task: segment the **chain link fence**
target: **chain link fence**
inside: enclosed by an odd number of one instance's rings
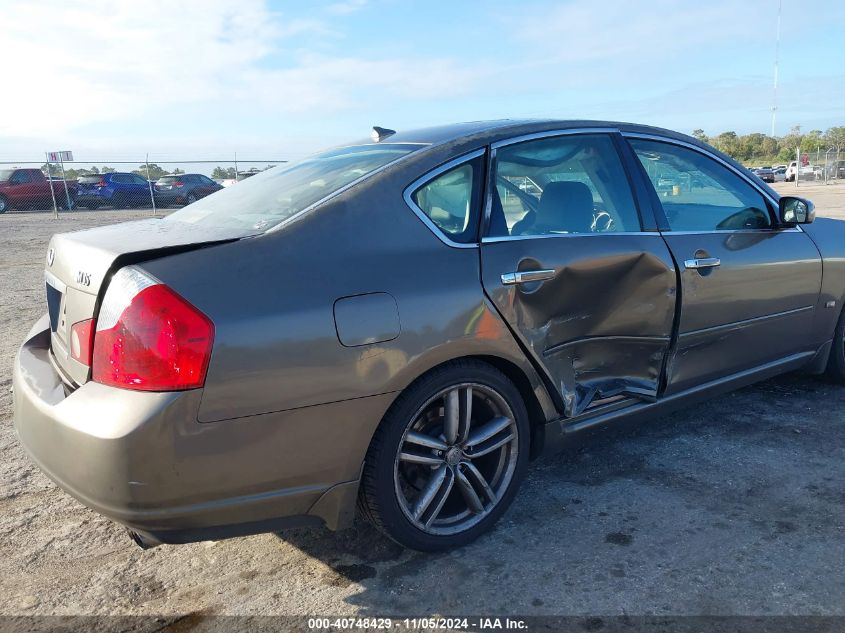
[[[149,208],[153,214],[165,208],[184,206],[223,188],[233,186],[247,178],[286,161],[282,160],[243,160],[235,158],[224,160],[155,160],[144,158],[139,161],[81,160],[58,162],[15,160],[0,161],[0,213],[13,212],[52,212],[56,216],[61,212],[88,209],[110,208],[114,209]]]
[[[828,183],[845,182],[845,148],[835,147],[818,147],[816,151],[804,152],[797,152],[796,167],[788,173],[788,180],[813,181]]]

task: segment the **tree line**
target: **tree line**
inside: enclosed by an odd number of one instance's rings
[[[712,146],[735,159],[747,164],[764,164],[785,163],[795,159],[797,148],[801,149],[802,154],[823,155],[830,149],[845,152],[845,126],[833,127],[826,130],[813,130],[802,134],[800,126],[794,126],[786,136],[774,137],[760,133],[740,135],[733,131],[729,131],[713,136],[708,136],[703,129],[695,129],[692,134],[695,138]]]
[[[98,175],[122,171],[109,166],[103,166],[101,167],[93,166],[89,168],[71,168],[65,167],[64,172],[66,180],[75,180],[82,176]],[[156,180],[162,176],[172,174],[176,175],[185,173],[185,171],[178,168],[172,171],[167,170],[154,163],[149,163],[149,179]],[[147,165],[143,164],[131,172],[144,178],[148,177]],[[60,167],[56,164],[49,164],[49,172],[52,176],[57,177],[61,176]],[[48,166],[46,163],[41,166],[42,173],[48,174]]]
[[[110,166],[93,166],[86,168],[73,168],[65,167],[64,172],[66,180],[75,180],[82,176],[96,175],[123,171]],[[141,165],[131,172],[145,178],[149,177],[153,181],[165,175],[174,175],[185,174],[184,170],[178,168],[169,171],[154,163],[149,163],[149,170],[146,164]],[[236,179],[238,175],[234,167],[226,167],[216,166],[212,172],[211,177],[215,179]],[[50,164],[48,173],[48,166],[45,162],[41,167],[42,172],[57,177],[62,176],[58,164]],[[253,174],[275,166],[276,165],[268,165],[260,169],[254,167],[247,170],[241,170],[239,174]]]

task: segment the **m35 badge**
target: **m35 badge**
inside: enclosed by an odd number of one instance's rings
[[[77,272],[76,279],[77,284],[84,286],[90,286],[91,280],[91,274],[80,270]]]

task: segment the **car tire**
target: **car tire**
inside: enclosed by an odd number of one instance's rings
[[[466,545],[490,529],[510,505],[525,474],[529,458],[530,428],[526,407],[517,388],[504,374],[487,363],[471,360],[452,361],[417,379],[397,398],[383,418],[372,440],[366,456],[359,493],[359,509],[366,519],[386,535],[404,547],[429,552],[446,550]]]
[[[834,334],[832,346],[825,374],[826,377],[833,382],[845,385],[845,310],[843,310],[838,321]]]
[[[9,206],[8,199],[4,196],[0,195],[0,214],[4,213],[8,210]]]
[[[187,205],[195,203],[197,199],[196,195],[192,192],[187,195],[185,204]]]

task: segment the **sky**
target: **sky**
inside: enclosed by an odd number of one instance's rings
[[[80,161],[135,160],[149,153],[151,161],[215,159],[237,155],[242,160],[292,160],[321,148],[367,136],[373,124],[400,130],[459,121],[511,118],[579,118],[620,120],[659,125],[688,133],[699,127],[708,133],[770,131],[778,0],[589,0],[463,1],[340,0],[301,2],[274,0],[40,0],[4,0],[0,37],[4,93],[0,106],[0,161],[39,160],[45,150],[70,149]],[[797,124],[805,131],[845,124],[845,3],[840,0],[785,1],[783,7],[776,134],[781,135]]]

